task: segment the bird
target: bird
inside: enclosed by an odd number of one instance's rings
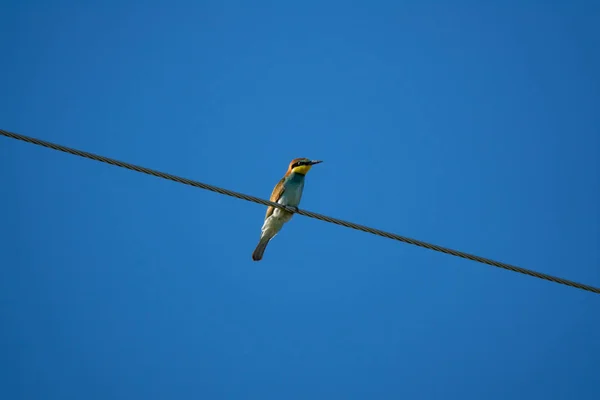
[[[277,234],[282,228],[285,223],[289,222],[293,215],[294,210],[297,211],[302,195],[306,175],[313,165],[319,164],[323,160],[311,160],[307,158],[295,158],[289,164],[287,171],[283,177],[275,186],[269,200],[286,206],[287,211],[272,206],[268,206],[261,232],[260,240],[252,254],[253,261],[260,261],[268,244]]]

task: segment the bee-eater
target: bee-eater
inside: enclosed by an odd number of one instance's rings
[[[286,206],[291,210],[297,209],[300,202],[304,186],[305,176],[312,166],[323,161],[317,160],[312,160],[305,158],[296,158],[290,162],[288,169],[284,176],[276,185],[269,200]],[[267,209],[260,239],[252,255],[253,261],[260,261],[269,242],[293,216],[292,212],[269,206]]]

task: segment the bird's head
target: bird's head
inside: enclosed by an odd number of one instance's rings
[[[312,160],[305,158],[296,158],[290,162],[288,170],[288,174],[295,173],[305,175],[311,168],[313,165],[323,162],[320,160]]]

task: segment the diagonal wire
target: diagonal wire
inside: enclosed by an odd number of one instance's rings
[[[443,253],[530,276],[587,291],[600,294],[600,288],[595,287],[527,269],[444,247],[365,226],[300,209],[295,209],[294,212],[301,215],[380,236]],[[90,153],[19,134],[0,129],[0,134],[7,137],[86,158],[169,180],[218,193],[267,206],[271,206],[289,211],[290,209],[280,204],[252,196],[162,172]]]

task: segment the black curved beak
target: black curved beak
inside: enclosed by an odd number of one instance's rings
[[[313,165],[318,164],[324,162],[321,160],[314,160],[310,162],[310,165]]]

